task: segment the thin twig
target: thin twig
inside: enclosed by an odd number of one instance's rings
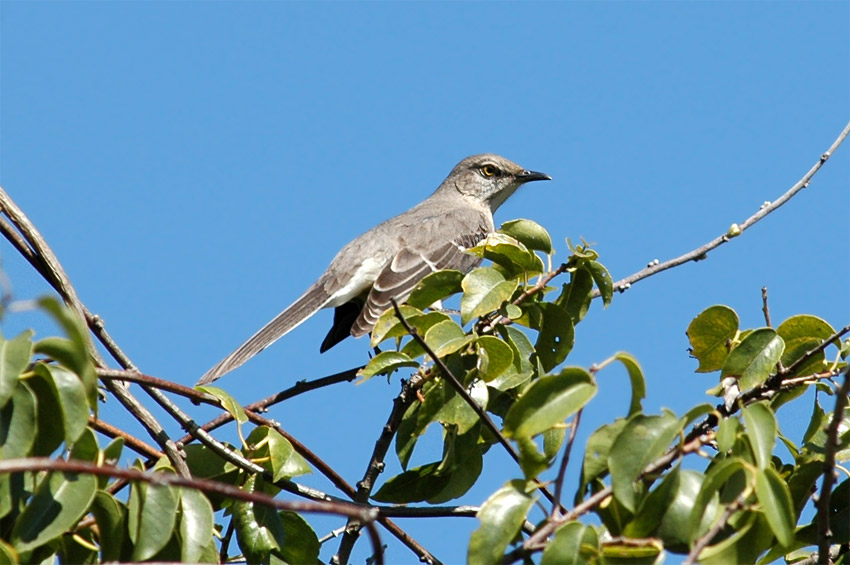
[[[831,563],[829,551],[833,535],[830,526],[830,503],[833,484],[837,481],[835,467],[835,459],[836,451],[839,446],[839,429],[843,419],[844,410],[847,405],[850,392],[850,365],[843,370],[844,380],[836,395],[835,408],[830,422],[826,430],[826,441],[824,449],[824,464],[822,485],[820,495],[816,503],[817,511],[818,545],[818,564],[825,565]]]
[[[761,290],[762,300],[763,305],[762,308],[766,325],[766,327],[771,328],[772,326],[769,308],[768,303],[768,296],[767,287],[763,286]]]
[[[742,224],[733,226],[729,231],[700,247],[682,255],[664,262],[653,264],[637,272],[614,283],[614,289],[623,292],[635,283],[663,271],[691,261],[698,261],[706,258],[709,252],[734,238],[766,216],[777,209],[803,189],[807,187],[812,178],[846,138],[850,132],[850,121],[829,148],[800,180],[775,201],[765,204],[754,214],[745,220]],[[598,289],[593,292],[593,298],[600,297]]]
[[[550,517],[554,519],[560,516],[562,507],[561,504],[561,498],[566,471],[570,457],[571,450],[576,436],[582,413],[582,409],[579,409],[573,420],[568,438],[555,483],[555,488],[554,495],[555,501],[552,507]]]
[[[796,370],[810,359],[810,358],[819,353],[848,333],[850,333],[850,324],[837,331],[831,336],[827,338],[820,344],[816,347],[808,351],[793,363],[780,372],[780,377],[782,377],[793,374]]]

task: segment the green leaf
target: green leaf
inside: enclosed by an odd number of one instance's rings
[[[571,273],[570,282],[563,285],[561,294],[554,302],[563,308],[569,315],[574,325],[579,323],[585,316],[592,300],[593,283],[593,279],[589,271],[580,267]]]
[[[371,359],[368,364],[357,373],[365,380],[380,374],[390,374],[398,369],[405,367],[418,367],[419,363],[403,353],[394,351],[383,351]]]
[[[443,401],[439,409],[434,416],[434,419],[444,424],[457,424],[459,433],[464,433],[480,421],[478,415],[454,389],[451,385],[444,385]],[[487,386],[481,380],[477,380],[467,387],[467,391],[472,399],[482,408],[486,407],[489,397]]]
[[[722,460],[709,469],[699,493],[693,504],[689,520],[690,542],[694,541],[708,529],[705,519],[706,511],[716,498],[722,486],[736,473],[748,469],[744,461],[736,457]],[[713,515],[707,514],[709,523],[713,521]]]
[[[612,445],[627,424],[627,420],[620,418],[611,423],[602,426],[591,434],[587,441],[582,468],[582,480],[579,495],[583,492],[588,484],[593,480],[603,475],[608,469],[608,458]]]
[[[699,554],[698,561],[701,565],[728,565],[734,563],[753,563],[762,552],[768,548],[772,540],[772,533],[762,514],[755,512],[747,512],[736,524],[734,531],[727,537],[718,543],[706,548]]]
[[[529,380],[534,374],[534,366],[530,359],[534,352],[533,346],[526,335],[520,330],[512,326],[499,325],[497,329],[502,338],[512,350],[513,356],[513,368],[508,370],[499,377],[488,383],[490,387],[503,391],[509,390]]]
[[[381,314],[373,327],[371,334],[371,346],[375,347],[387,339],[401,337],[409,334],[397,316],[394,308],[390,308]],[[407,322],[413,325],[412,321],[425,314],[420,309],[404,304],[398,306],[401,314]]]
[[[548,468],[550,461],[544,454],[540,452],[535,441],[528,437],[517,437],[516,442],[518,447],[520,467],[526,479],[533,479]]]
[[[35,373],[44,379],[50,385],[58,403],[59,413],[54,413],[50,416],[55,419],[57,415],[61,417],[63,426],[65,443],[71,444],[84,432],[88,423],[89,409],[86,392],[83,384],[78,376],[62,366],[39,363],[35,367]]]
[[[462,286],[464,293],[461,299],[461,320],[464,325],[473,319],[498,310],[502,303],[510,299],[518,284],[518,281],[506,281],[503,276],[492,268],[483,267],[474,270],[467,274],[462,281]]]
[[[799,315],[786,319],[777,329],[777,334],[784,340],[786,347],[781,359],[784,366],[789,366],[818,346],[835,333],[834,329],[825,321],[815,316],[807,315]],[[795,371],[794,375],[803,375],[813,373],[825,368],[825,356],[823,352],[818,352]]]
[[[747,432],[747,436],[753,449],[754,455],[759,469],[766,469],[770,464],[777,433],[777,425],[774,415],[764,403],[755,403],[743,408],[742,412]]]
[[[490,235],[473,247],[466,250],[470,253],[491,261],[503,269],[511,277],[522,275],[527,276],[543,272],[544,267],[542,261],[534,252],[529,250],[526,246],[512,237],[501,233],[496,233]]]
[[[536,306],[542,317],[542,322],[539,326],[539,334],[534,347],[544,371],[550,371],[565,360],[574,345],[575,335],[572,321],[564,309],[553,303],[541,303]]]
[[[583,368],[569,367],[562,370],[559,374],[542,377],[533,383],[509,410],[504,419],[504,432],[507,437],[532,437],[560,423],[583,407],[596,393],[597,387],[592,377]]]
[[[488,498],[478,511],[477,516],[481,524],[471,535],[467,558],[467,562],[482,565],[501,563],[503,555],[507,546],[516,535],[533,503],[533,499],[525,492],[525,481],[514,480],[509,482]]]
[[[280,550],[280,555],[286,563],[297,564],[314,564],[319,562],[320,543],[315,532],[306,520],[296,512],[282,511],[279,515],[283,525],[285,543]]]
[[[479,375],[484,381],[489,383],[504,373],[513,363],[513,353],[511,347],[501,339],[493,336],[482,336],[477,339],[476,343],[479,360],[478,363]]]
[[[233,523],[239,545],[248,563],[260,563],[268,560],[270,552],[278,550],[284,545],[285,535],[282,519],[275,509],[251,502],[234,501],[232,507]],[[252,474],[246,481],[242,488],[247,492],[252,492],[263,484],[262,478]]]
[[[610,470],[614,497],[626,508],[633,513],[636,509],[638,492],[635,483],[647,465],[662,455],[682,430],[683,422],[671,412],[666,410],[659,416],[649,416],[637,414],[628,419],[627,424],[612,445],[608,458],[608,466]]]
[[[11,397],[11,401],[6,403],[0,411],[0,459],[14,459],[28,456],[33,446],[37,430],[36,398],[29,388],[22,384],[16,387]]]
[[[37,372],[34,376],[22,382],[30,391],[36,402],[36,414],[37,422],[34,430],[36,434],[32,448],[31,455],[36,456],[50,456],[56,448],[60,446],[65,439],[64,418],[56,418],[63,413],[57,397],[55,385],[52,378],[43,376]]]
[[[54,472],[47,475],[40,482],[33,496],[15,522],[10,539],[16,550],[20,553],[34,549],[57,538],[74,526],[88,511],[96,492],[96,481],[93,475]]]
[[[777,334],[775,330],[768,328],[761,328],[753,331],[742,340],[740,344],[731,351],[723,367],[721,379],[731,375],[739,380],[739,386],[742,391],[750,389],[762,383],[774,372],[784,350],[784,342]]]
[[[218,399],[220,406],[230,414],[234,419],[237,425],[237,432],[243,444],[245,443],[242,431],[242,425],[248,422],[248,417],[244,410],[234,397],[224,390],[219,387],[210,385],[205,385],[201,386],[196,386],[195,389],[205,393],[209,394]]]
[[[716,439],[718,446],[718,451],[721,453],[725,453],[732,449],[735,443],[740,427],[738,419],[734,417],[727,417],[720,420],[716,435]]]
[[[601,264],[596,261],[586,261],[585,265],[600,292],[603,302],[605,308],[611,303],[613,296],[613,281],[611,276],[607,269]]]
[[[757,497],[763,509],[767,521],[780,544],[784,546],[790,546],[794,539],[794,528],[796,520],[789,490],[786,484],[773,467],[759,468],[755,475],[755,489]]]
[[[277,481],[281,479],[311,473],[309,465],[303,457],[295,451],[289,440],[276,431],[266,426],[259,426],[252,431],[246,441],[251,448],[250,457],[258,462],[273,475],[273,480]]]
[[[519,241],[528,248],[534,250],[541,251],[547,254],[552,254],[552,244],[551,239],[547,231],[541,226],[532,220],[522,219],[518,219],[503,223],[499,231],[508,235]]]
[[[121,559],[123,543],[126,538],[127,507],[107,492],[98,490],[92,503],[91,510],[97,523],[99,534],[99,541],[101,549],[101,562],[119,561]]]
[[[89,341],[88,331],[85,323],[74,310],[61,304],[55,299],[51,297],[46,297],[38,300],[39,305],[51,315],[63,329],[70,340],[72,347],[60,346],[56,351],[50,350],[50,344],[54,340],[64,341],[57,338],[48,338],[34,344],[34,352],[46,354],[79,376],[84,385],[90,408],[95,412],[97,408],[97,379],[92,361],[88,351]]]
[[[33,346],[31,339],[33,330],[26,330],[12,340],[6,340],[0,333],[0,409],[4,406],[14,393],[19,377],[29,364]]]
[[[466,345],[475,340],[475,336],[465,334],[463,330],[458,324],[451,320],[447,320],[438,323],[431,327],[425,334],[424,339],[427,344],[438,358],[441,358],[457,351]]]
[[[546,545],[541,560],[541,565],[553,565],[576,564],[593,562],[599,553],[599,541],[596,531],[593,527],[576,522],[567,522],[557,529],[551,542]]]
[[[643,500],[632,522],[628,524],[624,532],[626,537],[642,538],[654,535],[662,539],[666,548],[672,551],[687,552],[689,542],[689,521],[692,505],[700,490],[705,477],[701,473],[676,467],[666,475],[660,485]],[[710,518],[716,511],[717,505],[715,501],[700,526],[707,528],[712,524]]]
[[[691,345],[691,353],[699,362],[699,366],[695,371],[699,373],[716,371],[722,368],[728,355],[727,343],[734,339],[738,331],[739,320],[735,311],[723,305],[715,305],[705,310],[692,320],[686,332]]]
[[[178,490],[180,498],[180,519],[179,528],[181,540],[181,560],[186,563],[199,562],[205,549],[212,541],[214,522],[213,509],[208,499],[199,491],[186,488],[182,488]]]
[[[416,308],[424,309],[431,306],[435,303],[462,291],[461,284],[464,274],[456,270],[443,270],[430,273],[423,278],[416,286],[407,300],[407,304]]]
[[[131,513],[129,525],[136,530],[131,532],[131,537],[135,543],[132,554],[132,561],[143,561],[151,558],[164,548],[171,538],[176,520],[178,501],[175,488],[163,485],[135,483],[132,488],[137,489],[139,505],[130,509],[138,512],[134,517]]]
[[[614,358],[622,363],[625,367],[628,373],[630,380],[632,393],[628,416],[631,416],[642,411],[641,400],[646,397],[646,389],[645,378],[642,369],[635,357],[628,353],[624,352],[619,352],[614,355]]]

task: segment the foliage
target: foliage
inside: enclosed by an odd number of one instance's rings
[[[483,502],[476,515],[480,526],[471,536],[467,558],[472,564],[535,559],[545,563],[657,563],[676,553],[704,563],[767,562],[819,544],[823,535],[817,520],[828,514],[833,544],[850,544],[850,482],[842,480],[824,510],[804,512],[830,462],[850,459],[850,417],[836,423],[821,403],[837,392],[831,379],[845,372],[848,345],[827,321],[808,315],[794,316],[774,327],[740,328],[738,315],[727,306],[712,306],[697,315],[686,330],[698,372],[719,374],[710,394],[721,397],[718,405],[699,403],[686,413],[644,414],[645,378],[638,360],[623,351],[590,368],[568,365],[577,327],[587,315],[595,293],[610,305],[615,291],[610,275],[587,243],[571,247],[567,262],[551,269],[552,240],[543,228],[528,220],[516,220],[469,250],[490,262],[466,275],[456,271],[435,272],[422,280],[406,304],[383,313],[372,332],[372,344],[384,349],[359,371],[361,379],[412,371],[382,437],[392,443],[403,470],[372,493],[374,475],[346,494],[355,500],[397,504],[444,504],[467,493],[477,481],[489,449],[507,449],[518,461],[503,485]],[[61,562],[144,561],[216,562],[231,555],[231,538],[249,562],[315,563],[320,545],[306,515],[245,500],[235,500],[212,491],[171,485],[165,478],[180,472],[172,458],[147,456],[130,465],[147,473],[144,481],[49,469],[0,473],[0,548],[5,562],[35,562],[57,557]],[[31,331],[0,343],[0,464],[34,456],[112,466],[121,463],[126,440],[120,435],[101,448],[96,420],[98,395],[97,376],[106,377],[92,361],[85,326],[74,311],[46,298],[40,307],[58,321],[66,336],[33,341]],[[241,446],[222,445],[197,432],[181,449],[192,480],[210,480],[273,496],[285,491],[321,498],[290,480],[316,468],[316,459],[255,409],[242,407],[223,389],[208,386],[180,393],[217,406],[238,425]],[[563,496],[563,474],[583,408],[597,396],[597,373],[614,362],[626,367],[631,389],[630,405],[591,435],[580,457],[580,479],[570,505]],[[781,408],[800,405],[802,393],[811,386],[817,390],[808,429],[801,439],[783,436],[779,422]],[[432,424],[443,429],[443,448],[430,464],[408,466],[419,439]],[[428,306],[461,293],[459,318]],[[791,456],[780,457],[778,444]],[[547,515],[535,514],[541,503]],[[558,474],[554,483],[542,477]]]

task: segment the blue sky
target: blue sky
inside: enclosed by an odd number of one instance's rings
[[[472,153],[496,152],[555,179],[523,188],[497,214],[497,223],[524,216],[547,227],[559,249],[555,260],[567,258],[565,237],[592,241],[616,279],[700,245],[776,198],[801,177],[839,133],[850,115],[850,4],[843,2],[440,3],[6,2],[0,4],[0,182],[49,240],[89,308],[103,317],[111,333],[144,372],[188,385],[305,290],[347,240],[428,196],[458,160]],[[648,375],[647,413],[668,407],[680,413],[703,400],[717,376],[695,375],[684,331],[693,316],[719,302],[737,309],[744,327],[762,326],[760,288],[768,286],[774,321],[806,312],[843,327],[850,316],[850,192],[847,181],[850,146],[843,146],[807,188],[787,205],[701,263],[689,264],[638,284],[603,311],[598,303],[579,327],[570,363],[587,366],[623,349],[637,356]],[[269,414],[353,482],[359,481],[398,388],[398,375],[357,386],[345,384],[287,402]],[[319,377],[364,363],[368,351],[366,340],[348,340],[321,357],[317,351],[332,315],[323,311],[219,384],[247,403],[303,379]],[[412,535],[446,562],[461,562],[474,519],[402,522]],[[627,410],[626,374],[614,367],[600,374],[600,394],[585,414],[578,440]],[[38,297],[49,289],[3,240],[0,257],[18,300]],[[519,472],[494,448],[485,460],[485,477],[462,501],[474,505]],[[33,326],[44,336],[55,330],[37,313],[4,316],[1,329],[6,336]],[[439,431],[433,428],[413,458],[420,463],[439,458]],[[780,427],[795,439],[810,408],[781,414]],[[389,561],[413,562],[413,556],[387,535]],[[102,414],[137,431],[110,402]],[[314,519],[320,537],[341,523]],[[362,563],[369,544],[359,543],[353,559]],[[319,476],[303,482],[331,491]],[[214,413],[187,406],[201,421]],[[399,470],[392,458],[385,477]]]

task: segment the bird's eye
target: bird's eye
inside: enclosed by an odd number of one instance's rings
[[[486,164],[481,167],[481,173],[486,177],[492,177],[497,175],[499,171],[495,166],[490,164]]]

